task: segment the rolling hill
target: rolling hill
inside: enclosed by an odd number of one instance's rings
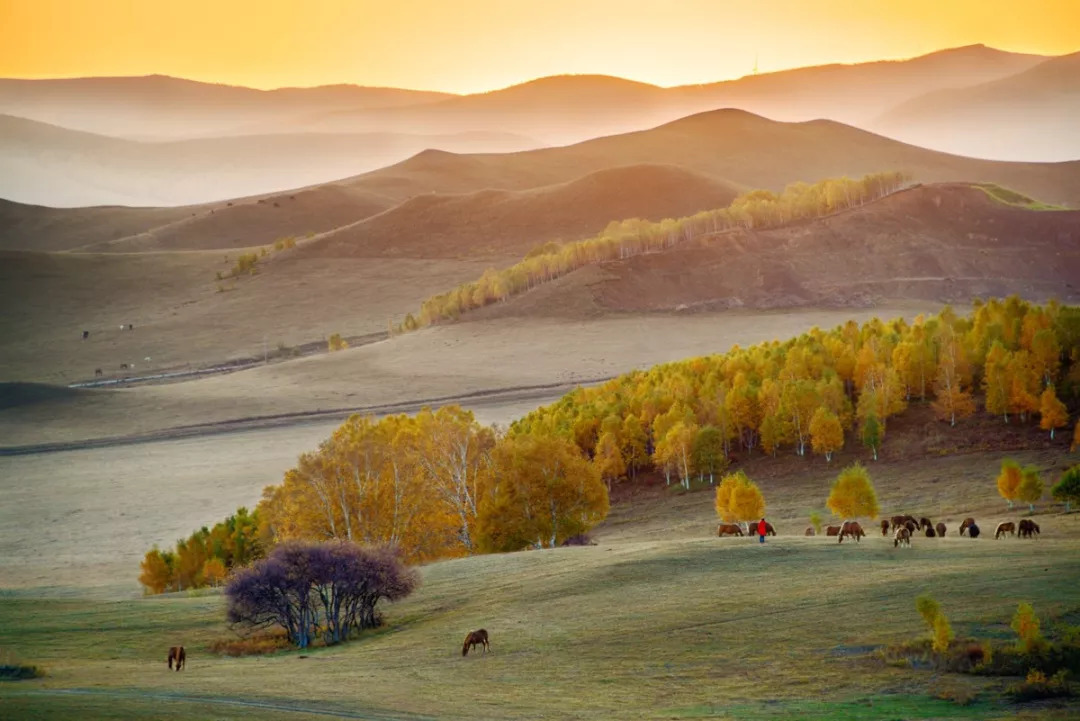
[[[729,205],[740,190],[732,185],[674,166],[644,164],[600,170],[569,182],[521,191],[484,190],[458,195],[438,194],[420,195],[367,220],[326,234],[298,250],[299,257],[465,257],[478,255],[521,256],[539,244],[555,240],[576,240],[598,234],[612,219],[639,217],[652,220],[689,215],[702,210]]]
[[[870,125],[873,129],[898,139],[931,148],[944,149],[973,156],[1009,160],[1032,159],[1051,161],[1080,159],[1080,133],[1077,129],[1077,119],[1080,115],[1080,52],[1048,60],[1016,75],[966,88],[929,93],[901,104],[881,116]]]
[[[125,138],[162,140],[252,133],[250,127],[314,112],[327,112],[343,108],[376,108],[437,101],[451,96],[445,93],[344,85],[266,90],[201,82],[161,75],[135,77],[95,77],[56,79],[0,79],[0,112],[76,130]]]
[[[920,185],[853,210],[816,220],[760,231],[731,231],[678,246],[671,250],[588,266],[509,301],[484,308],[467,317],[479,320],[522,316],[577,317],[624,313],[811,307],[864,307],[899,301],[969,302],[972,297],[1016,295],[1041,302],[1052,298],[1075,303],[1080,296],[1080,211],[1039,211],[1001,203],[979,187],[958,184]]]
[[[923,149],[830,121],[780,123],[738,110],[720,110],[691,116],[650,130],[590,140],[575,145],[501,154],[457,154],[429,149],[395,165],[313,188],[183,210],[91,209],[92,228],[82,221],[87,210],[36,209],[25,206],[0,206],[4,243],[8,249],[68,249],[92,246],[101,251],[104,241],[125,249],[197,249],[262,245],[282,236],[326,231],[367,218],[418,196],[473,193],[485,189],[520,191],[570,182],[591,173],[631,165],[669,165],[734,186],[780,190],[788,183],[901,169],[923,182],[994,182],[1051,203],[1080,206],[1080,163],[1018,163],[972,159]],[[303,192],[314,210],[293,215]],[[173,219],[169,228],[158,228],[161,216]],[[128,237],[153,230],[152,234],[132,243]]]
[[[169,142],[137,142],[70,130],[11,116],[0,116],[0,196],[17,202],[69,207],[114,204],[138,206],[184,205],[273,192],[335,180],[400,161],[429,147],[461,152],[505,152],[537,147],[536,141],[503,133],[465,133],[454,135],[413,136],[398,133],[257,135],[211,138]]]

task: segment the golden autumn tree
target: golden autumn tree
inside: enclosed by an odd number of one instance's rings
[[[1039,501],[1042,497],[1044,492],[1044,484],[1036,467],[1030,465],[1023,468],[1021,472],[1021,480],[1017,490],[1017,498],[1023,502],[1028,503],[1030,512],[1034,513],[1034,503]]]
[[[1014,501],[1018,499],[1020,485],[1023,479],[1023,474],[1020,466],[1016,461],[1007,458],[1002,461],[1000,472],[996,482],[997,488],[999,493],[1007,502],[1010,509],[1013,508]]]
[[[715,499],[715,506],[718,516],[726,522],[738,522],[763,517],[765,512],[765,501],[760,489],[747,476],[744,471],[740,470],[725,475],[717,487]]]
[[[649,456],[647,452],[647,445],[648,439],[640,419],[635,415],[627,415],[623,423],[621,433],[622,448],[621,446],[622,456],[629,470],[632,477],[636,477],[636,472],[648,462]]]
[[[1067,424],[1068,414],[1066,407],[1058,398],[1053,386],[1047,386],[1041,394],[1039,403],[1040,417],[1040,429],[1049,430],[1051,441],[1054,437],[1055,430]]]
[[[827,462],[831,462],[832,453],[842,448],[844,443],[844,436],[843,429],[837,416],[826,408],[817,408],[811,420],[810,427],[811,442],[814,452],[825,456]]]
[[[862,465],[857,462],[842,470],[832,485],[826,504],[830,511],[836,516],[843,519],[850,519],[865,516],[875,520],[880,512],[876,493],[868,472]]]
[[[657,466],[667,469],[674,467],[683,486],[689,490],[690,478],[694,469],[692,464],[694,442],[698,432],[698,426],[678,420],[667,432],[657,445],[653,455]]]
[[[937,371],[934,382],[935,399],[932,405],[938,420],[948,420],[951,426],[955,426],[958,420],[972,416],[975,411],[974,401],[966,386],[970,381],[970,370],[963,347],[950,326],[943,326],[939,340],[941,345]]]
[[[610,492],[612,482],[625,474],[626,467],[616,434],[609,432],[603,432],[598,439],[594,453],[593,461]]]
[[[162,553],[156,546],[145,555],[141,565],[141,573],[139,577],[139,581],[148,593],[155,594],[163,593],[174,588],[173,569],[174,555],[167,551]]]
[[[484,475],[484,485],[477,523],[477,539],[480,549],[492,551],[515,551],[529,545],[537,547],[555,547],[569,537],[586,532],[606,517],[609,507],[608,494],[597,468],[581,455],[575,444],[554,435],[530,434],[502,438],[491,452],[491,464]]]

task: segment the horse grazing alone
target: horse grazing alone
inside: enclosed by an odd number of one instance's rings
[[[483,628],[478,630],[469,632],[466,637],[462,649],[462,657],[467,656],[469,650],[478,645],[483,646],[483,653],[486,654],[489,649],[489,643],[488,632]]]
[[[1023,538],[1033,538],[1038,536],[1041,532],[1038,524],[1031,520],[1027,519],[1024,519],[1019,522],[1018,531],[1018,537]]]
[[[1006,534],[1013,535],[1017,529],[1013,522],[1003,522],[997,525],[995,533],[995,540]]]
[[[938,522],[935,527],[938,537],[945,537],[947,528],[945,524],[941,522]]]
[[[727,535],[734,535],[742,537],[744,535],[739,525],[730,523],[723,523],[718,525],[717,530],[717,537],[723,537]]]
[[[906,526],[902,526],[896,529],[894,536],[894,548],[895,548],[901,545],[905,545],[910,548],[911,546],[911,532]]]
[[[859,542],[860,538],[866,536],[860,524],[855,521],[845,521],[842,526],[839,535],[838,543],[842,543],[843,539],[848,536],[854,538],[856,542]]]
[[[882,536],[887,536],[890,528],[890,521],[886,519],[881,519],[881,528]]]
[[[175,660],[175,670],[179,672],[186,661],[186,654],[183,646],[174,646],[169,648],[168,657],[168,666],[171,671]]]
[[[959,533],[961,536],[965,535],[965,531],[975,524],[975,520],[972,516],[964,519],[960,526]]]

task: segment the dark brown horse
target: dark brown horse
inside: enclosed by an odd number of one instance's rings
[[[919,529],[926,529],[933,528],[933,525],[930,519],[926,517],[921,517],[919,523]]]
[[[466,656],[471,649],[478,645],[483,646],[483,653],[486,654],[489,649],[489,643],[488,632],[483,628],[478,630],[469,632],[466,637],[462,649],[462,656]]]
[[[935,527],[938,537],[945,537],[947,528],[943,522],[938,522]]]
[[[933,526],[927,526],[925,529],[925,535],[929,538],[933,538],[937,535]]]
[[[728,535],[736,535],[740,537],[744,535],[738,524],[723,523],[718,525],[717,530],[717,536],[722,537]]]
[[[890,520],[882,519],[881,522],[881,531],[883,536],[887,536],[889,532],[890,526]]]
[[[175,660],[175,670],[180,671],[186,661],[186,654],[183,646],[175,646],[169,648],[168,657],[168,666],[171,671]]]
[[[1019,522],[1017,535],[1021,538],[1033,538],[1038,536],[1041,532],[1038,524],[1031,520],[1027,519],[1024,519]]]
[[[750,529],[749,537],[754,537],[758,535],[758,524],[753,522],[749,523]],[[766,521],[766,536],[776,536],[776,532],[772,524]]]
[[[826,526],[826,536],[838,536],[841,531],[841,526]]]
[[[973,525],[975,524],[975,519],[972,517],[968,517],[963,520],[960,527],[959,532],[961,536],[965,535],[965,531]]]

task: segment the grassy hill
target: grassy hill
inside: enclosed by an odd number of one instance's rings
[[[298,256],[340,257],[345,256],[467,257],[476,255],[521,256],[539,244],[559,239],[567,241],[593,236],[614,219],[640,217],[652,220],[688,215],[702,210],[728,206],[740,190],[728,183],[675,166],[642,164],[600,170],[568,182],[519,191],[491,189],[462,194],[442,194],[418,195],[387,211],[356,224],[330,232],[299,250]]]
[[[964,88],[932,92],[905,102],[883,114],[870,124],[870,128],[906,142],[973,156],[1007,160],[1034,159],[1049,161],[1074,160],[1080,158],[1080,139],[1075,131],[1074,120],[1080,112],[1080,52],[1044,61],[1022,73]]]
[[[965,303],[972,297],[1002,296],[1015,293],[1029,299],[1075,301],[1080,295],[1080,253],[1073,239],[1080,238],[1080,211],[1040,211],[1000,201],[981,188],[956,183],[918,186],[844,213],[774,229],[730,232],[676,246],[671,250],[585,267],[531,292],[468,315],[476,320],[515,317],[580,317],[598,313],[694,311],[740,308],[786,308],[808,306],[869,306],[897,299]]]

